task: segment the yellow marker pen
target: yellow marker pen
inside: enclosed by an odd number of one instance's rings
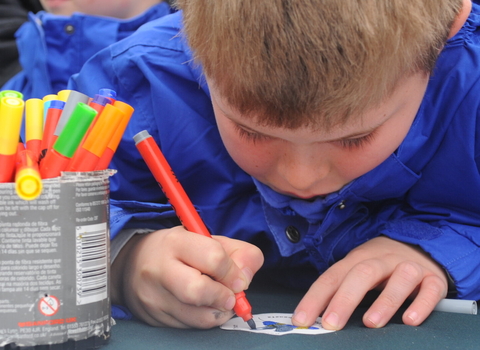
[[[16,156],[19,140],[20,131],[22,120],[24,107],[24,103],[22,99],[14,97],[2,97],[0,100],[0,182],[13,182],[16,162]]]
[[[38,159],[40,155],[41,146],[43,135],[43,126],[44,114],[43,110],[44,106],[44,102],[40,99],[31,98],[33,99],[28,99],[25,103],[25,118],[26,140],[26,148],[32,151],[34,156]]]
[[[30,150],[26,149],[18,153],[17,160],[15,178],[15,188],[19,197],[25,200],[33,200],[40,196],[43,188],[43,184],[40,175],[36,155]]]
[[[58,99],[64,102],[67,102],[69,96],[71,92],[71,90],[62,90],[57,93]]]

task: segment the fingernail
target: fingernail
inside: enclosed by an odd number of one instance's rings
[[[376,328],[382,327],[381,326],[382,316],[381,314],[377,312],[372,312],[367,318],[375,327]]]
[[[408,318],[412,320],[413,323],[417,323],[416,322],[418,318],[418,314],[417,313],[413,311],[414,312],[410,312],[407,316]]]
[[[249,285],[251,282],[253,278],[253,273],[251,269],[247,267],[243,268],[242,271],[243,273],[247,279],[247,284]]]
[[[294,321],[295,319],[296,324],[301,325],[305,325],[307,316],[306,313],[307,312],[301,311],[297,312],[296,310],[293,316]]]
[[[232,310],[235,305],[236,301],[236,298],[233,296],[232,296],[228,298],[226,303],[225,304],[225,310]]]
[[[234,280],[232,284],[232,290],[235,294],[236,293],[243,291],[247,287],[246,282],[242,279],[239,278],[239,279]]]
[[[336,329],[340,328],[339,327],[339,319],[338,314],[334,313],[336,312],[331,312],[324,318],[324,322],[331,326],[331,328]]]

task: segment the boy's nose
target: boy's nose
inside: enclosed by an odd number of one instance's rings
[[[296,194],[302,197],[304,196],[317,195],[313,192],[317,183],[322,180],[328,175],[330,167],[327,161],[319,159],[305,152],[288,152],[290,153],[285,153],[280,162],[278,171],[282,177]]]

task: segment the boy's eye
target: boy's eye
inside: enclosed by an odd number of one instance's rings
[[[257,133],[248,131],[244,129],[240,126],[238,124],[234,124],[235,129],[239,136],[244,139],[251,142],[256,143],[257,141],[261,141],[267,139],[268,137],[262,134]]]
[[[354,148],[360,148],[366,145],[373,140],[373,139],[375,135],[375,131],[368,134],[366,135],[361,137],[350,139],[343,139],[338,141],[343,148],[353,149]]]

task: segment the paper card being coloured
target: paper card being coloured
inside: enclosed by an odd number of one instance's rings
[[[314,335],[335,332],[333,331],[324,329],[321,324],[321,317],[317,318],[316,322],[310,327],[295,327],[291,322],[292,314],[282,313],[266,313],[264,314],[253,315],[253,319],[256,323],[257,329],[251,329],[243,319],[239,317],[232,318],[220,327],[221,329],[228,330],[245,331],[255,333],[269,334],[279,336],[289,334],[299,334]]]

